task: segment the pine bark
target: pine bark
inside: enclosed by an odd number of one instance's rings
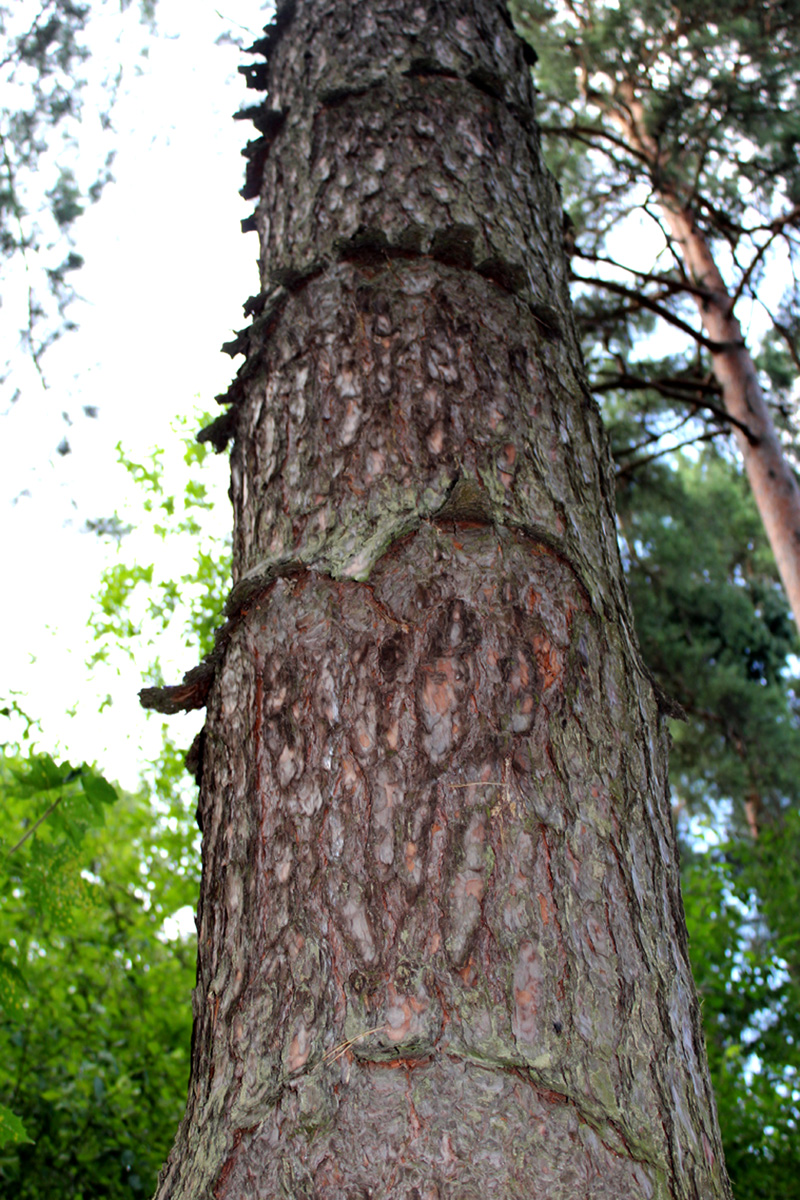
[[[252,114],[262,135],[251,148],[247,190],[257,190],[263,294],[248,305],[255,319],[233,346],[247,354],[212,440],[233,433],[234,587],[215,659],[201,759],[203,860],[192,1072],[187,1112],[157,1191],[158,1198],[390,1197],[729,1198],[686,944],[667,791],[665,722],[636,645],[617,551],[606,442],[584,379],[569,309],[557,190],[542,166],[523,49],[497,1],[305,0],[280,9],[250,79],[269,99]]]

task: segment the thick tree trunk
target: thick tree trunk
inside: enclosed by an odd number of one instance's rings
[[[521,45],[496,1],[304,0],[280,11],[251,82],[269,89],[270,108],[253,113],[264,138],[252,148],[249,190],[260,188],[263,293],[239,345],[248,355],[231,393],[234,409],[208,436],[234,431],[235,582],[208,701],[199,809],[204,837],[192,1075],[187,1112],[158,1191],[159,1200],[266,1197],[728,1198],[685,937],[666,785],[666,734],[634,641],[616,546],[606,451],[597,411],[586,391],[568,307],[557,191],[542,169]],[[189,680],[170,703],[196,703],[198,685]]]

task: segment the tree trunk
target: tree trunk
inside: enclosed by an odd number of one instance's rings
[[[734,314],[734,305],[705,238],[698,228],[693,213],[668,193],[661,198],[665,222],[680,251],[692,281],[706,292],[705,297],[696,296],[698,311],[707,336],[718,346],[711,354],[714,373],[721,388],[725,409],[736,422],[734,431],[746,472],[798,629],[800,625],[800,487],[793,470],[785,456],[759,381],[758,372],[745,343],[740,323]]]
[[[670,161],[647,131],[646,113],[632,81],[627,80],[618,88],[623,104],[606,110],[637,154],[648,163],[667,232],[672,236],[691,280],[704,294],[694,296],[703,328],[716,348],[711,351],[713,371],[722,391],[723,406],[734,422],[733,429],[748,479],[798,630],[800,630],[800,485],[782,447],[739,322],[734,313],[734,304],[708,244],[690,206],[683,202],[676,187],[662,182],[668,177]]]
[[[247,190],[261,195],[256,218],[262,246],[262,295],[249,306],[256,319],[234,346],[248,355],[229,395],[234,408],[205,435],[218,442],[233,432],[234,588],[213,661],[159,698],[161,707],[202,702],[213,667],[201,767],[203,863],[191,1084],[187,1112],[159,1186],[158,1198],[381,1197],[729,1198],[686,944],[666,783],[666,729],[634,640],[616,544],[607,453],[597,411],[587,392],[569,310],[557,191],[542,167],[522,46],[497,1],[304,0],[280,9],[250,76],[271,104],[251,113],[263,136],[251,148]]]

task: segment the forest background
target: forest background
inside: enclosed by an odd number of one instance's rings
[[[185,1102],[194,975],[193,912],[200,868],[194,785],[182,762],[200,721],[148,717],[135,706],[138,687],[172,681],[208,651],[228,585],[226,462],[194,439],[232,369],[212,348],[237,321],[236,304],[255,286],[254,245],[238,235],[239,132],[226,115],[245,102],[236,67],[268,16],[254,0],[221,11],[197,4],[190,30],[176,0],[141,6],[43,0],[36,14],[20,2],[0,4],[4,108],[0,173],[0,248],[7,359],[3,391],[7,604],[0,807],[0,1196],[81,1198],[149,1195]],[[728,9],[649,0],[600,5],[519,0],[514,14],[540,59],[533,67],[546,154],[562,188],[576,307],[589,377],[606,422],[617,476],[618,532],[644,656],[662,690],[684,710],[672,723],[671,785],[692,957],[728,1163],[737,1200],[800,1196],[800,761],[797,634],[740,461],[697,309],[697,291],[658,208],[665,174],[693,210],[727,284],[787,459],[797,463],[798,296],[800,4],[741,1]],[[634,105],[660,154],[655,167],[623,131]]]

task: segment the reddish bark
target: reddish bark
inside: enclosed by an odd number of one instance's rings
[[[734,304],[691,206],[682,200],[677,187],[666,182],[670,177],[670,160],[648,133],[644,108],[630,80],[620,87],[621,107],[608,110],[631,147],[650,166],[665,225],[694,285],[693,296],[708,341],[714,373],[722,391],[723,406],[729,415],[746,472],[796,624],[800,629],[800,487],[793,469],[786,458],[738,319],[734,313]]]
[[[568,306],[557,194],[541,165],[522,48],[494,0],[432,5],[309,0],[281,13],[253,82],[270,88],[269,146],[255,148],[264,291],[239,346],[248,356],[233,389],[234,590],[216,654],[202,751],[200,809],[204,838],[192,1076],[187,1112],[157,1197],[531,1197],[729,1198],[688,959],[666,785],[666,733],[634,640],[616,545],[607,454],[597,411],[587,395]]]
[[[695,298],[705,332],[717,348],[711,352],[714,373],[721,387],[724,406],[735,422],[734,431],[745,469],[796,623],[800,629],[800,487],[794,472],[785,456],[758,378],[758,372],[746,345],[740,323],[734,314],[734,305],[710,249],[691,212],[668,194],[663,199],[664,218],[693,281],[705,294]]]

